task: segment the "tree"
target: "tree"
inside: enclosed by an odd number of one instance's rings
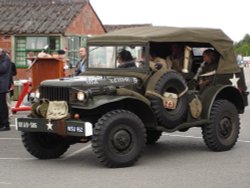
[[[234,48],[236,54],[242,54],[244,56],[250,56],[250,35],[248,34],[246,34],[242,40],[241,40],[237,43],[235,43]]]

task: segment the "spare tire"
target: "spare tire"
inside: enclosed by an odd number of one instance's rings
[[[187,111],[187,96],[185,92],[183,95],[178,97],[178,101],[175,109],[166,109],[163,104],[163,102],[161,98],[156,96],[151,96],[150,98],[151,104],[154,114],[156,117],[160,125],[164,126],[164,127],[169,129],[173,129],[185,120]],[[166,73],[162,75],[158,81],[155,86],[155,92],[163,96],[164,92],[176,93],[174,94],[180,95],[187,87],[185,81],[183,77],[180,73],[171,71]]]

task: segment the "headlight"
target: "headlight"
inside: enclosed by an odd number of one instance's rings
[[[77,100],[82,101],[84,101],[86,96],[85,97],[85,93],[81,91],[80,90],[77,94]]]

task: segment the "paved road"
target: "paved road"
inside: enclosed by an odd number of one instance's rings
[[[199,128],[195,128],[185,133],[164,134],[156,145],[147,147],[142,157],[133,167],[126,168],[112,169],[106,168],[99,163],[95,157],[89,144],[77,144],[71,147],[60,159],[50,160],[37,160],[25,150],[20,139],[20,133],[15,131],[13,126],[11,132],[0,132],[0,187],[7,188],[32,188],[36,187],[47,188],[55,187],[66,188],[72,187],[76,188],[80,187],[97,188],[150,188],[154,187],[167,188],[201,188],[250,188],[250,128],[249,124],[250,120],[250,107],[248,107],[244,115],[241,116],[241,131],[239,140],[234,148],[227,152],[213,152],[207,149],[201,137],[201,132]],[[250,88],[250,67],[246,71],[248,87]],[[20,112],[14,117],[26,115]]]

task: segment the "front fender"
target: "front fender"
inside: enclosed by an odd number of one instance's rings
[[[93,99],[89,99],[87,103],[86,104],[79,102],[80,103],[75,103],[71,104],[71,106],[72,108],[88,110],[94,109],[106,104],[117,102],[123,100],[127,98],[135,98],[133,97],[121,96],[105,95],[101,95],[97,96],[94,96]]]
[[[141,101],[141,102],[146,104],[146,105],[150,106],[150,101],[145,97],[139,93],[129,89],[123,88],[118,88],[120,89],[116,89],[116,95],[111,95],[105,94],[94,96],[89,100],[85,103],[77,103],[76,105],[72,104],[72,106],[76,108],[87,109],[93,109],[98,107],[109,103],[113,103],[119,101],[129,98]]]
[[[136,97],[132,96],[117,96],[105,95],[101,95],[99,96],[95,96],[93,100],[88,102],[88,105],[74,105],[70,106],[76,111],[81,110],[86,117],[88,113],[93,114],[100,116],[96,118],[98,119],[103,114],[115,109],[124,109],[132,112],[138,116],[142,121],[144,123],[145,127],[156,127],[157,125],[157,121],[151,109],[150,104],[146,101]]]
[[[207,88],[203,91],[202,92],[200,96],[201,98],[203,108],[202,113],[202,117],[206,119],[209,119],[212,106],[215,100],[222,99],[227,100],[233,103],[236,107],[239,113],[243,113],[245,107],[243,97],[239,90],[236,88],[232,86],[226,85],[228,86],[222,85],[218,85],[214,86],[211,86]]]

